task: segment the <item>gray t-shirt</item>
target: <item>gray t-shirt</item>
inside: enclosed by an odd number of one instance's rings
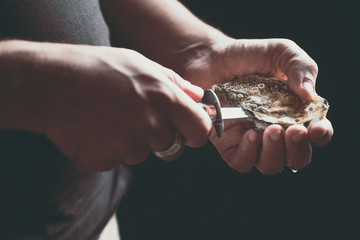
[[[112,171],[101,173],[91,173],[79,170],[70,159],[66,158],[45,136],[29,132],[10,130],[0,130],[0,238],[5,239],[97,239],[104,226],[113,214],[120,201],[127,187],[129,178],[129,170],[122,165]],[[109,32],[100,10],[98,0],[1,0],[0,5],[0,39],[24,39],[34,41],[41,41],[95,45],[110,45]]]

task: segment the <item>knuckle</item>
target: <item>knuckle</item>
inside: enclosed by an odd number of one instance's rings
[[[293,40],[285,38],[278,38],[280,39],[275,39],[272,41],[271,42],[272,45],[271,46],[275,47],[275,49],[281,52],[285,51],[286,50],[291,49],[298,48],[298,46]]]
[[[298,71],[300,70],[304,70],[305,66],[304,65],[303,59],[302,59],[298,56],[293,56],[288,62],[288,68],[294,70]],[[308,64],[306,64],[306,68],[308,68]]]
[[[144,137],[148,138],[153,136],[157,134],[166,126],[167,120],[167,115],[166,111],[162,111],[157,107],[155,107],[150,105],[148,106],[144,106],[137,109],[136,114],[130,122],[131,128],[133,132],[137,134],[137,136],[142,138]]]
[[[179,75],[176,73],[171,69],[167,69],[166,75],[168,79],[170,79],[172,82],[177,83],[178,83]]]
[[[166,81],[163,77],[150,74],[151,73],[140,73],[134,77],[136,81],[130,89],[133,90],[133,94],[136,94],[136,98],[141,99],[139,100],[143,103],[157,104],[162,103],[175,102],[176,98],[175,94],[173,92],[171,84],[169,80]]]
[[[157,84],[156,84],[147,91],[147,100],[152,103],[157,104],[161,106],[169,106],[169,104],[173,104],[177,102],[177,100],[176,96],[170,88],[171,87],[164,85],[166,84],[159,83]]]
[[[307,58],[303,58],[298,60],[298,64],[301,71],[302,70],[306,71],[310,73],[315,77],[318,75],[318,66],[317,64],[312,58],[308,57]]]
[[[276,43],[275,44],[275,48],[278,53],[282,53],[278,56],[288,56],[284,58],[283,58],[287,63],[288,68],[292,68],[295,70],[303,70],[307,71],[311,73],[315,76],[317,76],[318,70],[318,66],[316,62],[296,43],[292,40],[288,39],[277,39]]]
[[[314,59],[310,58],[309,61],[310,61],[309,65],[311,66],[313,71],[317,73],[318,73],[318,68],[319,70],[318,65]]]
[[[298,48],[298,46],[293,40],[286,38],[282,38],[281,40],[280,38],[279,44],[283,46],[284,47],[295,48],[293,47]]]
[[[147,134],[154,134],[160,130],[163,124],[163,120],[161,118],[156,112],[151,109],[146,109],[148,110],[144,110],[142,115],[138,120],[137,128],[140,133]]]

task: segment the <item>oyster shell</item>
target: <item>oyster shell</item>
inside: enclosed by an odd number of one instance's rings
[[[279,124],[286,128],[295,124],[302,124],[306,126],[312,119],[321,119],[325,117],[329,108],[329,105],[327,100],[317,95],[310,101],[305,101],[299,98],[289,87],[286,80],[274,77],[267,77],[256,75],[249,75],[247,76],[236,76],[231,81],[226,83],[213,85],[212,88],[219,98],[223,105],[232,106],[240,106],[248,112],[250,117],[249,120],[253,122],[256,129],[263,129],[272,124]]]

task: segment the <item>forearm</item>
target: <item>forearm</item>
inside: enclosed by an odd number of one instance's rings
[[[24,130],[36,132],[43,132],[44,125],[41,108],[37,103],[39,98],[37,88],[36,77],[30,76],[38,66],[35,61],[37,49],[41,49],[39,45],[30,42],[11,40],[9,41],[0,41],[0,73],[1,77],[0,82],[0,129],[9,129]]]
[[[130,1],[126,0],[102,0],[102,7],[111,29],[112,36],[126,41],[132,47],[160,63],[181,73],[182,67],[194,56],[198,55],[207,50],[215,39],[227,38],[221,32],[203,22],[196,17],[180,3],[175,0],[134,0]]]

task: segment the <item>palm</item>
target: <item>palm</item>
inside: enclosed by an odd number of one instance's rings
[[[234,41],[232,44],[228,45],[218,52],[213,54],[210,58],[199,59],[187,67],[184,74],[185,78],[204,88],[211,88],[212,84],[229,81],[233,76],[240,75],[256,74],[269,75],[275,75],[277,72],[277,67],[270,64],[268,60],[268,49],[264,47],[262,42],[254,42],[250,48],[247,44],[246,52],[242,41]],[[251,125],[246,121],[242,120],[233,120],[229,121],[225,121],[224,132],[223,136],[220,140],[213,131],[211,135],[211,141],[225,160],[230,161],[235,157],[236,151],[239,147],[239,143],[241,142],[245,132],[251,129]]]
[[[273,66],[270,54],[270,50],[266,42],[257,40],[249,41],[234,40],[233,42],[226,43],[222,46],[217,47],[216,51],[212,52],[205,57],[197,59],[187,66],[184,72],[185,78],[202,87],[207,88],[216,83],[229,81],[233,76],[238,75],[258,74],[265,75],[279,75],[278,66]]]
[[[301,48],[291,41],[275,39],[263,40],[236,40],[232,39],[219,44],[202,56],[195,59],[184,69],[183,76],[188,80],[206,89],[217,83],[226,82],[236,75],[243,75],[256,74],[281,77],[288,80],[289,87],[303,99],[311,99],[313,93],[304,87],[304,82],[308,82],[314,86],[317,73],[317,65]],[[309,164],[311,157],[311,148],[310,143],[320,146],[324,145],[329,141],[333,131],[330,122],[326,119],[310,125],[310,132],[303,126],[291,127],[286,131],[277,125],[272,125],[263,132],[256,132],[247,121],[241,120],[226,121],[223,136],[220,140],[213,131],[211,141],[228,164],[240,172],[249,172],[254,165],[262,172],[270,174],[280,172],[286,164],[293,169],[300,169]],[[294,135],[302,136],[298,142],[291,140]],[[278,138],[271,138],[274,134],[278,134]],[[316,139],[320,133],[325,135]],[[259,151],[260,144],[262,144],[262,151]]]

